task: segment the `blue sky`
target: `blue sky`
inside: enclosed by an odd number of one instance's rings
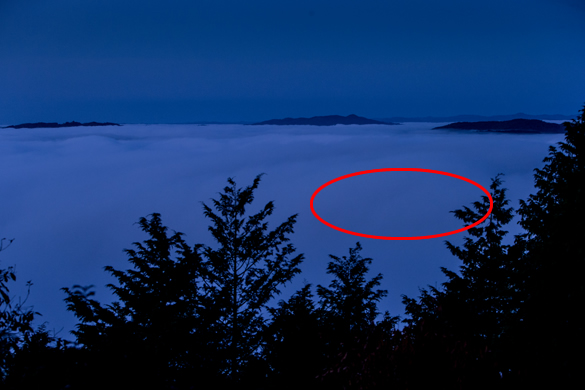
[[[479,1],[455,0],[359,0],[285,0],[281,1],[197,0],[84,0],[24,1],[0,0],[0,124],[42,121],[114,121],[128,123],[172,123],[202,121],[258,121],[277,117],[356,114],[371,117],[473,114],[489,115],[519,113],[572,115],[583,106],[585,85],[585,3],[579,0],[501,0]]]

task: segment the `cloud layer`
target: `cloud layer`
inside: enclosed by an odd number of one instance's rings
[[[29,301],[48,323],[50,329],[66,328],[60,335],[73,328],[76,319],[66,311],[61,287],[95,284],[99,301],[108,302],[112,298],[103,285],[114,281],[102,270],[106,264],[123,269],[130,268],[122,249],[146,238],[134,223],[140,218],[154,212],[162,213],[163,223],[171,229],[185,233],[189,244],[202,243],[213,246],[200,202],[211,203],[232,176],[240,187],[249,185],[257,174],[265,173],[250,211],[258,211],[267,201],[274,200],[276,209],[271,221],[273,228],[291,215],[299,214],[292,241],[306,259],[302,266],[303,273],[284,289],[282,298],[301,287],[304,281],[327,286],[329,279],[325,272],[329,254],[343,256],[359,240],[363,245],[362,255],[374,258],[371,274],[384,273],[383,288],[389,289],[389,297],[380,305],[394,314],[402,314],[400,293],[415,296],[419,287],[443,282],[440,266],[456,270],[459,264],[448,252],[442,239],[411,241],[385,241],[368,239],[341,233],[322,224],[312,216],[308,205],[311,195],[322,184],[341,175],[368,169],[395,167],[414,167],[440,170],[468,177],[487,188],[495,175],[502,171],[512,206],[533,191],[532,169],[540,167],[550,145],[562,140],[562,135],[465,134],[430,130],[435,124],[418,123],[393,126],[284,127],[228,125],[128,125],[121,127],[50,129],[3,129],[0,133],[0,163],[3,168],[1,187],[0,236],[15,239],[12,246],[0,254],[1,266],[16,265],[18,279],[10,291],[16,296],[25,296],[24,281],[33,280]],[[381,173],[361,176],[336,183],[318,195],[314,206],[323,218],[347,229],[372,234],[401,235],[427,235],[455,229],[464,226],[448,212],[480,199],[482,192],[469,184],[443,176],[415,173]],[[464,234],[445,237],[455,243],[461,243]],[[519,228],[511,223],[509,230],[516,234]]]

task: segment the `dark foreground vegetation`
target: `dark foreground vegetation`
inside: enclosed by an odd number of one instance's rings
[[[281,287],[299,273],[303,255],[297,255],[288,237],[293,233],[294,215],[270,232],[265,222],[274,209],[271,202],[255,215],[245,214],[261,179],[259,175],[250,186],[240,190],[230,178],[220,197],[204,208],[217,247],[186,244],[181,233],[169,232],[158,213],[140,219],[139,225],[149,238],[126,251],[132,268],[126,271],[105,267],[118,281],[110,286],[118,301],[107,307],[94,300],[91,286],[64,288],[66,306],[79,318],[73,344],[50,335],[43,326],[34,330],[30,324],[35,314],[9,298],[7,284],[16,279],[12,267],[0,271],[0,375],[2,388],[83,389],[197,389],[220,388],[278,389],[479,389],[568,388],[582,384],[585,345],[582,312],[585,301],[583,234],[585,183],[585,109],[577,120],[565,123],[566,140],[550,150],[543,169],[535,169],[535,193],[512,211],[499,173],[491,181],[494,210],[486,222],[468,231],[463,247],[446,242],[448,250],[462,261],[459,273],[442,268],[448,280],[439,288],[422,289],[419,298],[403,297],[407,314],[401,331],[396,326],[399,319],[387,313],[380,315],[376,305],[387,293],[379,288],[383,275],[367,276],[372,259],[362,257],[359,242],[345,257],[331,256],[327,271],[333,277],[329,286],[306,286],[275,307],[267,305]],[[490,207],[486,196],[472,205],[453,212],[465,224],[475,221]],[[503,245],[504,229],[516,212],[524,230],[511,245]]]

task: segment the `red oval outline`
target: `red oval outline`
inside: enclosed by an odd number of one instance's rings
[[[368,238],[388,240],[414,240],[436,238],[459,233],[476,226],[486,220],[493,210],[493,200],[489,191],[479,184],[465,177],[458,175],[442,171],[418,168],[382,168],[376,169],[361,171],[341,176],[322,185],[314,192],[310,200],[310,207],[312,212],[317,219],[325,225],[344,233]],[[449,232],[432,235],[405,237],[400,237],[382,236],[359,233],[347,230],[334,225],[326,221],[318,215],[314,208],[314,199],[319,192],[328,186],[336,182],[352,177],[372,173],[383,172],[400,171],[425,172],[439,174],[456,178],[470,183],[482,190],[488,197],[490,201],[490,206],[488,212],[478,221],[468,226],[455,230]]]

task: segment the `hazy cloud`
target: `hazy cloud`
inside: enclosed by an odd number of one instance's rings
[[[384,273],[384,286],[391,294],[381,306],[395,314],[402,313],[400,294],[416,295],[418,287],[443,282],[440,266],[456,269],[459,264],[445,249],[443,239],[412,241],[378,241],[344,234],[323,225],[312,216],[309,207],[310,195],[323,183],[341,175],[367,169],[390,167],[417,167],[441,170],[465,176],[487,187],[492,177],[502,171],[513,207],[532,191],[532,169],[541,166],[549,145],[562,139],[561,135],[459,134],[428,130],[432,124],[409,124],[400,126],[282,127],[261,126],[129,125],[121,127],[54,129],[3,129],[0,133],[0,163],[3,167],[1,192],[0,236],[16,239],[11,247],[0,254],[1,266],[16,264],[18,280],[12,294],[24,296],[24,281],[33,280],[30,301],[51,327],[71,329],[76,321],[65,309],[61,287],[96,284],[99,301],[106,302],[111,298],[104,285],[112,281],[102,269],[106,265],[126,269],[130,266],[122,250],[145,238],[134,223],[142,216],[159,211],[166,227],[186,233],[187,242],[213,245],[199,202],[208,202],[225,186],[227,177],[234,177],[239,186],[248,186],[257,174],[265,172],[251,211],[259,210],[268,200],[275,200],[276,209],[272,226],[299,212],[299,217],[292,240],[299,252],[306,254],[302,273],[284,292],[288,295],[301,286],[303,278],[313,283],[327,284],[326,266],[329,254],[343,255],[360,240],[364,248],[363,254],[374,259],[372,271]],[[462,227],[448,211],[477,201],[482,194],[477,188],[453,179],[425,174],[397,174],[383,173],[340,182],[317,196],[316,207],[321,216],[343,227],[372,234],[423,235]],[[463,235],[447,237],[454,242],[461,242]],[[511,224],[509,231],[516,233],[519,229]]]

